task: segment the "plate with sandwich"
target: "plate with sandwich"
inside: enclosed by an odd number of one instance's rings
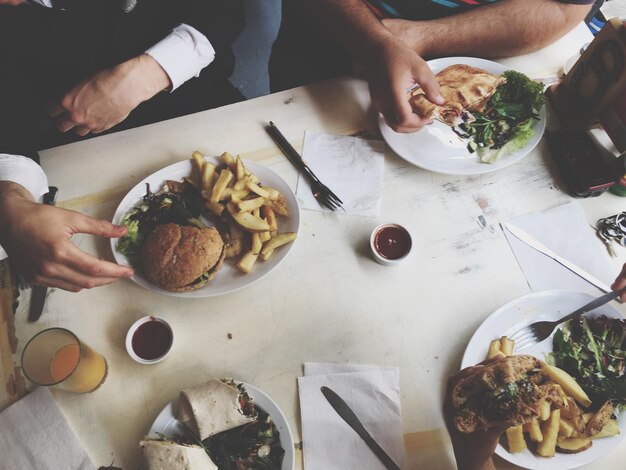
[[[626,415],[619,411],[626,408],[626,376],[623,371],[626,364],[626,321],[621,314],[609,305],[604,305],[582,318],[560,325],[548,339],[517,353],[514,343],[507,338],[524,326],[540,320],[556,321],[594,298],[587,293],[559,290],[532,293],[514,300],[498,309],[485,320],[472,337],[466,349],[461,366],[465,368],[487,361],[471,371],[466,383],[458,389],[456,404],[459,409],[456,426],[462,433],[496,426],[506,428],[495,453],[507,461],[524,468],[541,470],[568,469],[583,466],[605,455],[619,445],[626,432]],[[470,399],[472,394],[479,395],[480,399]]]
[[[441,94],[446,101],[444,105],[436,105],[427,100],[420,86],[409,92],[409,99],[415,113],[434,122],[413,134],[396,133],[386,123],[383,117],[379,116],[379,127],[385,140],[395,153],[408,162],[427,170],[440,173],[456,175],[472,175],[492,172],[516,163],[533,150],[542,137],[546,123],[546,113],[544,105],[543,84],[532,81],[524,75],[493,61],[467,57],[452,57],[428,61],[429,66],[439,81]]]
[[[274,401],[265,393],[251,385],[229,379],[214,379],[181,391],[179,396],[168,404],[156,418],[147,435],[139,444],[149,470],[236,470],[243,468],[254,470],[293,470],[295,463],[294,444],[290,429],[285,417]]]
[[[142,180],[122,199],[111,222],[128,227],[127,235],[111,241],[113,256],[119,264],[132,266],[135,272],[131,279],[147,289],[168,295],[193,298],[217,296],[247,287],[270,273],[284,260],[293,245],[299,226],[299,207],[292,190],[281,177],[262,165],[243,161],[226,153],[219,157],[205,157],[194,151],[194,158],[165,167]]]

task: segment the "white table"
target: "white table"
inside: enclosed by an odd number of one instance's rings
[[[529,288],[497,223],[524,213],[546,209],[570,201],[547,164],[547,153],[544,143],[518,164],[485,176],[461,177],[433,174],[411,166],[388,150],[380,220],[303,210],[299,238],[287,260],[271,275],[251,287],[231,295],[203,300],[186,300],[156,295],[128,281],[76,294],[56,290],[50,294],[42,320],[28,325],[24,301],[16,317],[18,354],[28,338],[46,327],[65,326],[107,357],[110,367],[109,378],[98,392],[86,395],[54,393],[59,405],[96,465],[114,464],[127,470],[140,467],[138,443],[162,407],[182,389],[212,376],[232,376],[263,389],[280,405],[290,422],[296,443],[301,441],[296,380],[305,361],[367,363],[401,367],[402,412],[409,469],[454,469],[454,461],[440,411],[445,378],[457,370],[467,341],[486,316],[507,301],[528,293]],[[109,219],[123,195],[143,177],[171,163],[188,158],[196,148],[207,155],[217,155],[226,150],[269,167],[295,188],[297,174],[262,129],[271,118],[296,147],[300,147],[305,129],[343,135],[376,130],[365,82],[347,77],[46,151],[41,159],[51,183],[60,187],[59,205]],[[159,315],[172,323],[176,339],[175,350],[165,362],[151,366],[136,365],[123,348],[126,329],[138,318],[147,314]],[[369,258],[367,240],[372,227],[383,221],[401,222],[413,233],[415,250],[410,260],[397,268],[381,267]],[[591,37],[583,26],[541,52],[503,62],[536,78],[555,76],[560,65]],[[590,221],[623,210],[625,200],[608,194],[596,199],[580,200]],[[621,468],[626,457],[626,441],[617,450],[586,469]],[[76,239],[82,249],[110,258],[109,242],[84,235]],[[483,230],[476,221],[480,215],[488,222]],[[613,260],[616,275],[621,262]],[[498,460],[498,468],[511,467]]]

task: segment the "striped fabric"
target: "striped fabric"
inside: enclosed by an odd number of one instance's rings
[[[414,20],[428,20],[447,16],[469,10],[473,8],[498,2],[502,0],[363,0],[370,8],[374,14],[380,18],[400,18]],[[591,4],[595,0],[554,0],[562,3],[581,4]]]

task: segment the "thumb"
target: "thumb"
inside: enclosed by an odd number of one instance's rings
[[[115,225],[105,220],[92,217],[82,214],[77,213],[77,215],[73,222],[73,231],[76,233],[86,233],[102,237],[111,238],[116,238],[125,235],[127,231],[126,227]]]
[[[425,63],[424,66],[419,68],[415,78],[417,82],[423,90],[426,97],[429,101],[438,105],[442,105],[445,103],[445,99],[440,95],[440,86],[437,79],[428,66]]]

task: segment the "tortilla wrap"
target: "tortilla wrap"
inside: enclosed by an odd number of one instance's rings
[[[149,439],[140,442],[140,446],[148,466],[148,470],[218,470],[218,468],[213,462],[202,447],[193,444],[187,445],[178,444],[172,441],[164,440],[153,440]]]
[[[455,126],[464,122],[470,122],[474,120],[471,111],[483,111],[488,100],[495,92],[497,87],[505,81],[504,77],[490,73],[484,70],[464,64],[458,64],[447,67],[435,75],[440,85],[440,93],[445,100],[445,105],[436,105],[427,99],[423,90],[419,88],[411,92],[410,101],[415,112],[426,119],[436,119],[450,126]]]
[[[184,424],[202,440],[219,433],[254,421],[255,417],[248,417],[243,414],[239,401],[240,392],[237,387],[226,384],[219,380],[213,379],[206,383],[181,391],[177,419]]]

